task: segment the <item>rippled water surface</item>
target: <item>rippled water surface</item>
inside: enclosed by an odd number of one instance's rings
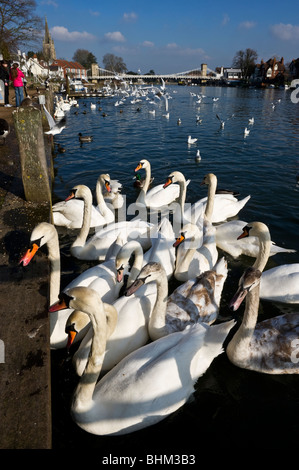
[[[83,183],[94,190],[98,176],[103,172],[120,181],[128,204],[135,201],[137,194],[133,184],[134,169],[141,158],[150,160],[155,185],[164,182],[170,171],[179,170],[190,180],[186,201],[193,202],[207,195],[205,186],[200,186],[203,176],[211,171],[217,175],[218,187],[240,191],[240,199],[250,194],[251,198],[238,216],[245,221],[260,220],[269,226],[273,240],[279,245],[298,250],[298,203],[299,189],[296,178],[299,171],[299,105],[291,102],[291,91],[271,89],[266,90],[212,87],[169,87],[169,119],[164,118],[165,101],[156,99],[156,106],[146,100],[133,104],[129,97],[122,106],[114,106],[119,97],[98,99],[94,97],[79,99],[79,108],[72,108],[67,114],[67,128],[54,139],[66,149],[64,154],[57,153],[54,162],[55,167],[54,202],[64,199],[74,185]],[[294,444],[298,435],[297,415],[299,410],[298,395],[299,386],[298,377],[268,376],[238,369],[230,364],[224,353],[216,359],[203,378],[199,379],[193,401],[158,425],[122,438],[104,438],[85,434],[69,418],[69,402],[76,380],[64,352],[53,352],[53,443],[55,448],[75,447],[79,445],[100,450],[99,457],[113,452],[117,455],[152,454],[158,451],[199,453],[208,446],[242,446],[251,443],[270,446],[278,438],[283,446]],[[232,318],[226,304],[236,289],[238,279],[244,268],[253,263],[253,259],[244,257],[234,260],[227,255],[230,272],[223,291],[221,319]],[[66,267],[65,282],[69,280],[66,273],[83,270],[83,264],[73,266],[68,255],[69,234],[60,229]],[[274,316],[287,311],[298,311],[298,307],[261,302],[262,316]],[[278,264],[298,262],[298,253],[277,255],[269,260],[269,267]],[[93,135],[93,142],[79,145],[78,132]],[[205,95],[200,105],[191,93],[201,93]],[[194,145],[187,145],[188,134],[199,139]],[[203,159],[196,164],[195,157],[198,148]],[[244,129],[246,125],[250,130],[250,135],[244,139]],[[223,130],[216,114],[226,121]],[[92,102],[97,104],[97,110],[89,109]],[[255,121],[253,125],[247,125],[251,116]],[[196,123],[196,116],[203,120],[201,124]],[[155,107],[155,117],[148,112]],[[181,125],[176,124],[180,117]]]

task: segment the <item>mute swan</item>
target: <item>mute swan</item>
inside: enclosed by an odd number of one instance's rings
[[[118,273],[119,279],[122,279],[124,269],[133,253],[134,255],[134,260],[133,265],[130,271],[131,273],[131,279],[133,279],[132,271],[134,271],[138,274],[143,266],[149,262],[153,261],[161,263],[166,273],[168,281],[173,274],[175,266],[176,255],[175,254],[174,242],[175,238],[172,226],[170,222],[167,218],[163,218],[155,231],[152,232],[151,240],[152,246],[144,254],[142,247],[138,241],[133,240],[125,244],[122,250],[121,249],[116,257],[116,268]]]
[[[250,134],[250,130],[246,127],[245,126],[244,133],[244,137],[246,137]]]
[[[251,235],[245,238],[239,239],[235,238],[237,233],[241,233],[243,228],[247,225],[247,222],[240,220],[232,220],[216,226],[216,243],[217,247],[228,253],[233,257],[236,258],[242,255],[253,257],[257,257],[259,250],[259,242],[258,237]],[[278,253],[291,253],[296,251],[296,250],[284,248],[277,245],[273,242],[271,242],[270,253],[270,257]]]
[[[135,281],[126,291],[125,295],[130,295],[145,284],[153,282],[157,283],[157,299],[149,321],[149,335],[152,341],[171,333],[185,329],[187,325],[197,322],[203,322],[209,324],[213,323],[217,319],[221,294],[225,280],[227,276],[227,264],[223,257],[212,271],[206,271],[196,278],[186,282],[174,290],[174,291],[168,298],[168,286],[166,274],[164,269],[160,263],[151,262],[143,267]]]
[[[261,277],[261,271],[250,266],[245,272],[240,280],[238,290],[230,303],[230,307],[234,310],[237,310],[246,295],[246,304],[242,322],[239,328],[229,343],[226,352],[229,359],[232,363],[239,367],[267,374],[299,374],[298,359],[296,355],[296,347],[298,351],[299,319],[299,313],[295,312],[277,316],[257,323],[259,304],[259,289]]]
[[[115,265],[116,256],[123,245],[124,241],[120,233],[110,253],[109,259],[98,265],[90,268],[83,272],[69,283],[64,290],[76,286],[89,286],[100,291],[103,301],[111,303],[117,298],[123,285],[122,279],[118,281]],[[50,305],[55,302],[58,298],[61,286],[60,254],[58,236],[56,228],[51,224],[44,222],[37,225],[33,230],[31,236],[31,247],[27,251],[20,261],[24,266],[28,265],[36,253],[43,245],[47,245],[48,251],[48,258],[50,261]],[[50,316],[50,345],[52,349],[58,349],[66,347],[67,343],[67,335],[65,331],[66,322],[72,311],[67,310],[58,314]],[[80,334],[76,337],[76,341],[80,341],[86,333],[87,327],[83,331],[81,327]],[[131,273],[128,273],[128,286],[135,280],[136,275],[131,279]],[[83,316],[86,321],[86,315],[81,312],[77,312],[77,318]],[[84,327],[89,324],[89,320],[84,322]],[[128,272],[127,267],[125,267],[125,276]]]
[[[144,159],[140,161],[135,169],[135,173],[141,169],[145,169],[146,175],[144,185],[141,189],[136,201],[136,203],[142,204],[150,208],[159,208],[171,204],[179,195],[179,186],[175,185],[165,191],[162,184],[158,185],[154,187],[148,191],[151,179],[151,166],[148,160]]]
[[[84,201],[74,198],[70,199],[68,198],[64,201],[58,202],[52,206],[53,218],[54,225],[59,226],[63,226],[72,229],[81,228],[83,223]],[[111,193],[111,182],[109,174],[101,174],[97,180],[96,189],[96,197],[98,206],[96,207],[92,205],[91,210],[91,218],[90,227],[100,227],[110,223],[115,220],[114,212],[106,205],[103,194],[103,187],[109,193]]]
[[[83,374],[74,392],[71,407],[71,415],[77,425],[87,432],[97,435],[118,435],[131,433],[159,422],[184,405],[193,393],[196,380],[205,373],[214,358],[223,352],[223,343],[234,323],[232,321],[213,326],[196,324],[180,332],[174,333],[142,347],[127,356],[97,382],[102,366],[103,356],[106,349],[107,329],[106,314],[99,293],[82,287],[69,290],[68,295],[64,295],[60,302],[50,308],[51,312],[67,307],[78,309],[86,312],[90,316],[94,333],[90,356]],[[110,315],[116,316],[116,311],[110,306]]]
[[[107,188],[101,188],[103,189],[103,193],[104,199],[106,203],[112,204],[113,208],[116,209],[120,209],[124,207],[125,202],[124,197],[121,193],[122,185],[118,180],[110,180],[110,187],[111,191],[107,190]]]
[[[164,186],[166,187],[173,183],[178,182],[180,190],[179,197],[179,204],[181,208],[182,218],[185,223],[191,222],[195,223],[202,214],[205,209],[205,206],[207,202],[207,197],[205,197],[192,204],[191,208],[185,209],[186,191],[186,183],[184,175],[180,172],[176,171],[170,174]],[[222,222],[231,217],[236,216],[249,200],[251,196],[249,195],[241,200],[240,201],[232,194],[224,193],[218,194],[216,193],[214,201],[214,207],[211,222],[216,223]]]
[[[216,241],[215,237],[216,231],[215,227],[211,224],[211,220],[213,212],[215,195],[217,184],[217,179],[215,175],[210,173],[205,176],[201,184],[208,184],[208,197],[204,215],[202,222],[204,227],[201,231],[197,224],[185,224],[182,229],[181,237],[179,237],[175,243],[177,247],[175,275],[176,279],[183,282],[196,277],[203,272],[212,269],[217,261],[218,257],[218,252],[216,246]]]
[[[90,260],[104,260],[108,250],[111,245],[116,239],[118,235],[122,232],[123,236],[128,239],[138,239],[144,248],[151,247],[150,236],[150,231],[154,226],[141,220],[126,221],[108,224],[107,227],[102,228],[86,241],[90,228],[92,197],[90,189],[84,185],[76,185],[71,192],[69,198],[81,198],[84,202],[83,223],[79,233],[72,245],[70,249],[72,255],[79,259]]]
[[[269,230],[267,226],[260,222],[253,222],[244,227],[243,232],[239,238],[250,236],[257,236],[259,240],[259,253],[253,266],[263,272],[261,279],[260,284],[260,299],[277,301],[287,303],[299,303],[299,263],[287,264],[282,265],[263,271],[267,263],[271,246],[271,240]]]
[[[145,344],[149,340],[148,331],[148,320],[154,305],[156,294],[156,285],[151,283],[144,286],[137,291],[135,295],[129,297],[123,296],[113,303],[118,313],[118,320],[116,328],[107,344],[107,357],[105,356],[102,370],[106,371],[113,367],[120,359],[130,352]],[[135,280],[143,266],[150,261],[162,262],[168,279],[172,276],[175,262],[175,254],[172,246],[174,237],[170,222],[165,218],[161,223],[161,228],[153,239],[152,247],[144,254],[141,246],[139,242],[132,240],[124,244],[115,257],[115,265],[117,272],[117,281],[122,283],[124,275],[128,270],[128,262],[134,254],[134,262],[129,271],[129,277],[125,286],[130,286]],[[89,331],[81,343],[73,358],[74,366],[78,375],[82,375],[84,369],[87,361],[90,350],[92,337],[92,332]],[[75,312],[69,319],[69,324],[73,325],[71,329],[72,335],[74,330],[78,332],[83,328],[80,324],[82,320],[80,315],[78,320]],[[89,285],[98,292],[102,292],[93,285]],[[169,233],[173,234],[171,238],[166,238]]]
[[[122,296],[115,300],[112,304],[117,313],[117,321],[113,332],[107,341],[105,353],[103,358],[102,373],[105,373],[114,367],[120,360],[131,352],[146,344],[149,340],[148,323],[155,301],[157,292],[155,284],[144,285],[137,293],[130,297]],[[77,375],[81,376],[83,373],[90,354],[93,334],[91,327],[84,336],[78,348],[73,356],[73,365]],[[67,332],[72,339],[69,339],[69,346],[86,325],[88,320],[83,318],[81,314],[77,315],[76,309],[69,317],[65,324]],[[94,289],[95,291],[100,293],[100,290]]]

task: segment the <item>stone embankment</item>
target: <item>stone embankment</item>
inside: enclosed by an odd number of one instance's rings
[[[0,104],[0,118],[5,119],[9,122],[11,130],[4,145],[0,140],[0,298],[1,305],[0,324],[0,394],[1,398],[0,415],[0,449],[51,449],[51,378],[48,311],[49,269],[46,253],[39,254],[30,265],[30,269],[22,267],[19,263],[20,258],[29,245],[31,231],[39,222],[51,220],[51,201],[38,202],[26,199],[23,180],[19,141],[16,133],[14,113],[18,112],[15,107],[7,108]],[[51,142],[46,135],[44,141],[47,158],[51,155]],[[14,92],[11,91],[11,104],[14,104]],[[27,116],[25,107],[23,116]]]

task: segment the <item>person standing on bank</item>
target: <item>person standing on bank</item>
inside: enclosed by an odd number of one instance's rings
[[[4,106],[7,107],[11,107],[11,105],[9,103],[9,66],[7,61],[6,60],[2,60],[0,63],[0,79],[3,80],[4,86]]]
[[[12,66],[10,73],[10,79],[13,83],[14,89],[15,89],[16,107],[19,107],[24,98],[23,87],[23,80],[21,80],[25,77],[23,72],[18,68],[18,63],[14,63]]]

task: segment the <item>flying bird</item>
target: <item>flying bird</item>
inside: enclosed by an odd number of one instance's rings
[[[49,124],[50,130],[45,132],[45,134],[49,135],[53,135],[60,134],[62,131],[66,126],[66,119],[64,118],[62,118],[57,124],[54,119],[46,108],[44,104],[43,103],[43,108]]]

